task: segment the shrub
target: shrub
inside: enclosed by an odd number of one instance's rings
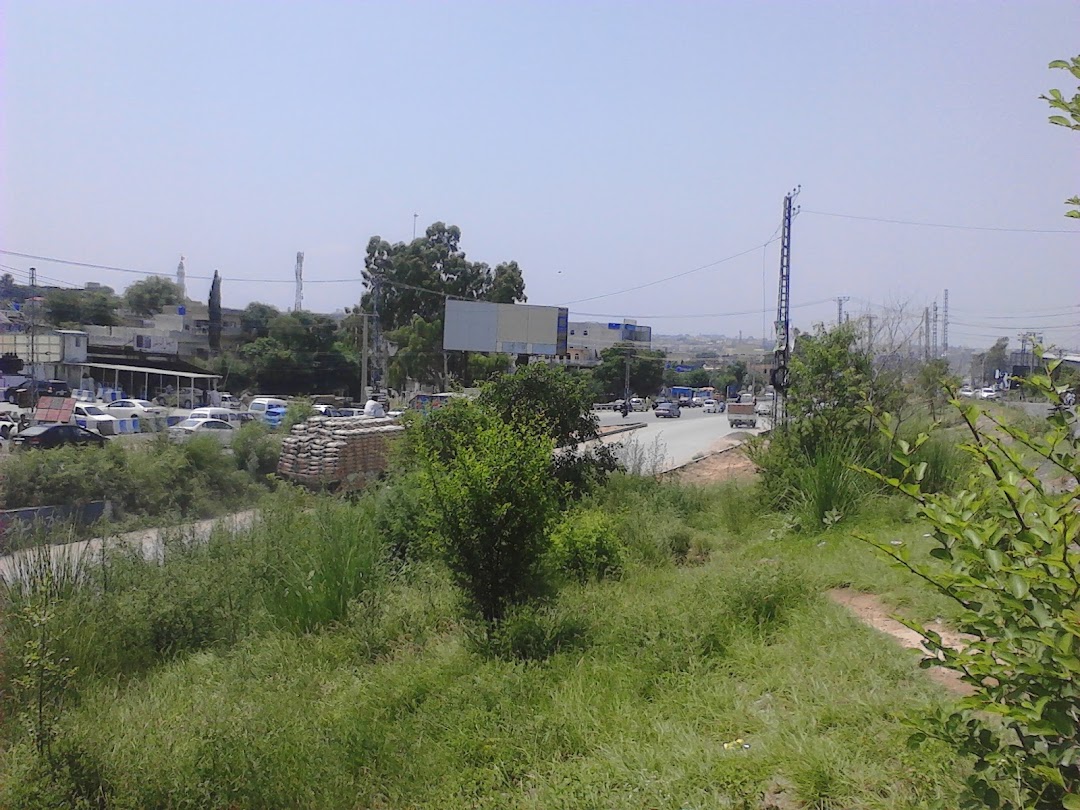
[[[294,401],[289,403],[286,409],[286,413],[281,426],[282,432],[286,433],[290,431],[293,426],[306,422],[308,418],[316,415],[315,407],[310,402],[302,401]]]
[[[551,535],[551,553],[554,564],[564,573],[583,582],[594,578],[599,579],[620,573],[626,552],[625,545],[619,537],[617,524],[611,516],[597,509],[583,509],[567,513]]]
[[[237,432],[232,443],[232,449],[238,468],[246,471],[253,476],[264,476],[276,472],[281,450],[281,437],[272,433],[263,422],[253,421],[242,426]]]
[[[558,510],[558,487],[551,475],[551,441],[541,436],[519,432],[498,419],[477,408],[474,433],[462,436],[450,459],[446,457],[448,448],[435,443],[424,447],[424,480],[444,543],[448,564],[480,617],[490,624],[498,621],[510,605],[520,603],[535,595],[541,582],[540,565],[548,546],[547,531]]]
[[[1080,614],[1077,610],[1080,517],[1075,506],[1080,495],[1080,440],[1075,416],[1058,413],[1042,435],[1033,435],[972,405],[959,408],[972,439],[967,449],[977,461],[979,477],[970,490],[949,494],[926,492],[922,486],[928,464],[916,460],[930,438],[924,434],[911,443],[897,438],[892,422],[885,422],[885,436],[895,444],[902,473],[895,479],[867,469],[867,474],[915,500],[919,517],[930,525],[935,546],[929,553],[945,567],[913,562],[906,547],[872,543],[879,551],[914,573],[959,605],[961,628],[974,637],[962,650],[946,646],[937,633],[912,623],[928,652],[923,665],[954,669],[973,691],[958,707],[920,718],[913,743],[935,737],[976,759],[968,782],[970,807],[1010,808],[1080,808],[1080,745],[1076,731],[1080,697],[1076,674],[1080,671]],[[1050,487],[1020,452],[1021,447],[1064,476],[1065,487]],[[1045,375],[1033,375],[1028,382],[1057,404],[1061,394]],[[984,430],[984,417],[994,426]]]

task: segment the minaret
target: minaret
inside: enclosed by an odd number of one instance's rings
[[[181,255],[176,274],[176,282],[180,290],[182,300],[186,300],[186,289],[185,270],[184,257]]]

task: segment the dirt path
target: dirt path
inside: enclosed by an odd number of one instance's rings
[[[926,652],[920,635],[892,617],[891,612],[875,594],[859,592],[844,588],[827,591],[828,598],[849,611],[855,618],[874,629],[891,637],[905,648]],[[939,667],[932,667],[926,671],[931,678],[954,694],[965,696],[973,694],[973,688],[960,680],[959,673]],[[927,629],[932,630],[940,635],[944,644],[952,649],[961,650],[972,637],[951,630],[939,621],[926,624]]]

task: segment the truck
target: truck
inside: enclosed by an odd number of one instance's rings
[[[752,401],[748,402],[739,401],[741,402],[728,402],[726,411],[729,424],[732,428],[740,427],[749,428],[756,428],[757,424],[757,416],[755,412],[755,406]]]

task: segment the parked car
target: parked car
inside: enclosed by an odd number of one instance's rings
[[[238,410],[242,408],[242,403],[228,392],[220,392],[220,399],[221,403],[220,407],[227,408],[231,410]]]
[[[239,418],[240,427],[250,422],[256,421],[256,415],[248,411],[241,411],[236,414]]]
[[[165,415],[163,409],[148,400],[138,399],[123,399],[111,402],[104,406],[105,413],[120,419],[144,418]]]
[[[102,436],[77,425],[67,424],[53,424],[33,426],[24,429],[13,438],[13,449],[25,449],[36,448],[47,449],[67,445],[103,447],[107,440]]]
[[[73,418],[77,426],[105,435],[115,435],[117,418],[105,412],[101,407],[94,405],[75,404],[73,411]]]
[[[269,427],[274,428],[280,427],[285,418],[287,410],[285,406],[275,405],[269,405],[261,415],[261,418]]]
[[[5,439],[11,439],[18,429],[18,422],[10,412],[2,412],[0,415],[0,438]]]
[[[236,430],[230,423],[218,419],[208,418],[189,418],[167,429],[169,436],[175,440],[184,440],[194,436],[209,435],[226,445],[230,445]]]
[[[970,398],[975,396],[974,390],[969,386],[965,385],[960,389],[958,393],[960,397]]]
[[[284,410],[287,406],[287,402],[285,399],[273,397],[257,397],[252,400],[248,406],[249,412],[254,413],[258,419],[269,422],[266,418],[268,409],[272,407],[277,407]]]
[[[192,411],[189,415],[188,419],[215,419],[227,422],[237,427],[241,424],[241,416],[239,412],[222,407],[204,407]]]
[[[71,397],[71,389],[67,382],[62,380],[27,380],[20,384],[6,389],[5,396],[6,402],[17,405],[21,394],[36,390],[37,397],[46,396]]]
[[[681,410],[679,404],[672,402],[665,402],[657,405],[654,411],[655,418],[677,418],[681,417]]]
[[[707,399],[704,403],[704,413],[722,413],[724,410],[724,402],[713,399]]]
[[[988,400],[995,400],[1000,398],[999,392],[994,387],[984,387],[979,391],[978,396],[979,399]]]

